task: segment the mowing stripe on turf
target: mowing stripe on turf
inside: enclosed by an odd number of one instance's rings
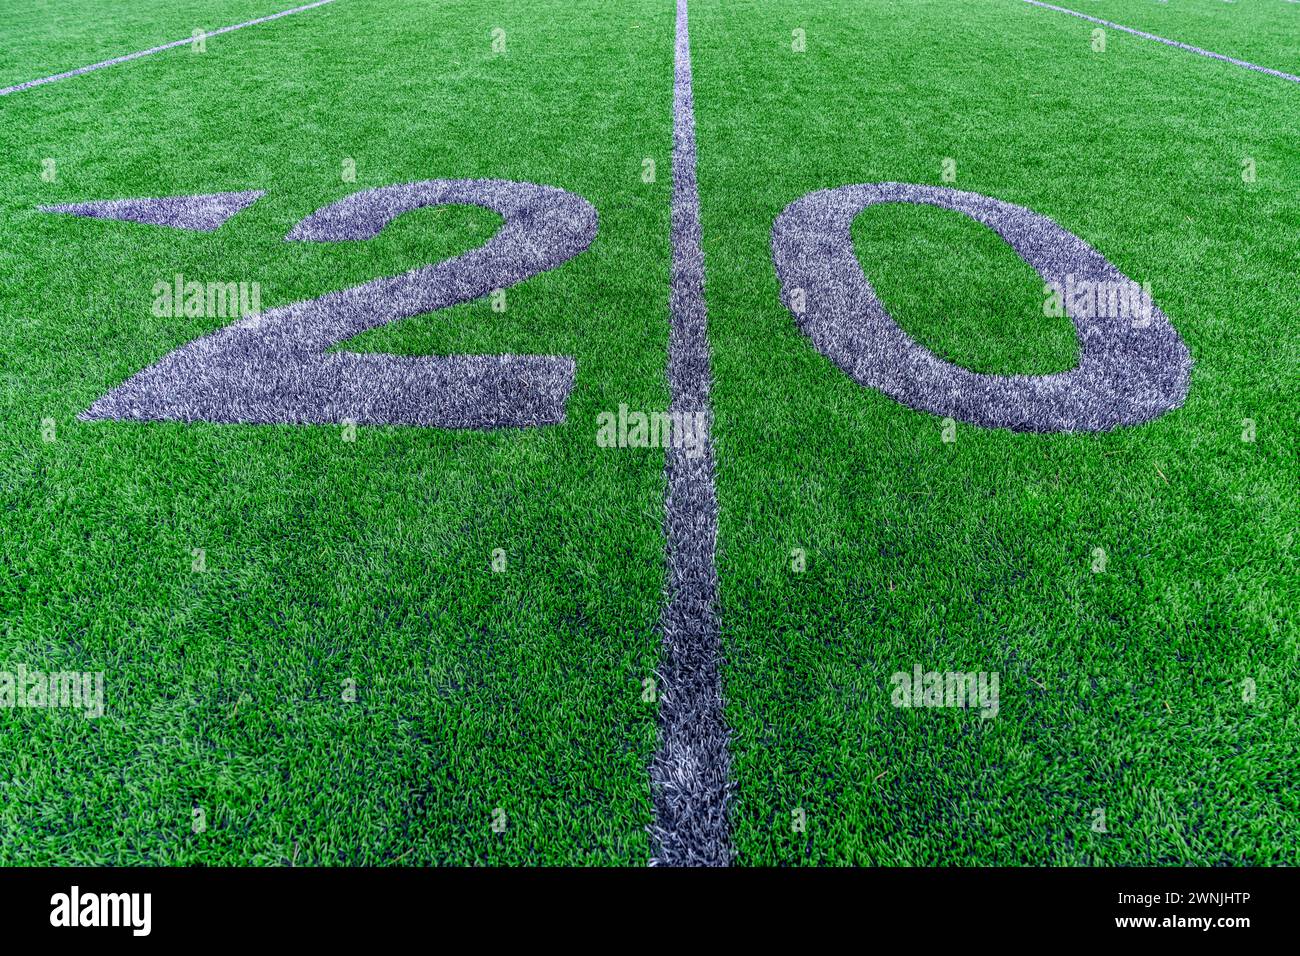
[[[1179,49],[1293,82],[1300,83],[1300,76],[1294,75],[1200,48],[1076,11],[1037,0],[1023,0],[1031,5],[1067,14],[1117,30]]]
[[[61,73],[6,87],[0,89],[0,96],[7,95],[133,60],[180,46],[188,45],[194,42],[193,36],[117,57]],[[205,33],[205,38],[216,36],[246,27],[264,23],[334,2],[334,0],[315,0],[315,2],[241,23],[224,27]]]
[[[717,517],[710,401],[711,370],[704,296],[704,268],[696,171],[696,151],[687,0],[677,0],[673,121],[670,304],[670,328],[667,370],[672,413],[699,417],[705,426],[698,448],[666,447],[665,529],[667,573],[665,603],[661,621],[665,651],[659,712],[660,741],[650,769],[654,809],[652,865],[728,865],[732,859],[726,812],[728,767],[727,734],[723,711],[719,658],[718,585],[715,561]]]

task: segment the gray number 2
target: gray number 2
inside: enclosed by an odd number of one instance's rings
[[[371,238],[402,213],[420,208],[452,204],[476,205],[498,212],[505,223],[483,246],[445,261],[253,315],[178,348],[96,401],[80,417],[85,420],[110,419],[304,424],[355,423],[471,428],[534,426],[562,422],[575,374],[574,359],[564,356],[508,355],[405,356],[329,351],[332,346],[386,323],[468,302],[555,268],[586,249],[597,233],[597,211],[586,201],[559,188],[499,180],[434,180],[363,190],[321,209],[300,222],[286,238],[291,241],[332,242]]]

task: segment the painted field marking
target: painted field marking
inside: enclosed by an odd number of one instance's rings
[[[547,355],[400,355],[335,351],[331,347],[388,323],[462,304],[506,289],[559,266],[587,249],[598,230],[598,213],[585,199],[555,187],[503,180],[432,180],[363,190],[315,211],[291,229],[286,241],[337,242],[373,239],[394,219],[416,209],[470,204],[497,212],[504,224],[485,244],[449,259],[262,312],[256,307],[234,323],[183,344],[102,397],[77,417],[83,421],[109,420],[207,422],[229,424],[367,424],[483,429],[563,423],[576,368],[572,357]],[[81,203],[40,208],[52,212],[211,232],[264,194],[260,191]],[[208,311],[224,316],[236,290],[214,291]],[[175,302],[188,298],[178,276]]]
[[[1300,83],[1300,76],[1287,73],[1176,41],[1073,10],[1036,0],[1023,0],[1034,6],[1063,13],[1126,33],[1209,58],[1213,59],[1296,83]]]
[[[144,57],[173,48],[190,44],[194,42],[193,36],[53,75],[2,88],[0,88],[0,96],[7,95]],[[251,26],[268,22],[334,2],[334,0],[315,0],[315,2],[241,23],[204,32],[204,37],[208,38]]]
[[[1156,306],[1150,294],[1079,237],[1035,211],[980,194],[945,187],[897,183],[867,183],[813,191],[788,205],[771,229],[773,260],[786,304],[801,331],[850,378],[913,409],[983,427],[1040,432],[1099,432],[1151,421],[1182,405],[1190,386],[1191,354],[1166,315]],[[877,296],[854,249],[850,226],[865,209],[881,203],[912,203],[960,212],[995,233],[1056,292],[1061,313],[1070,317],[1080,349],[1078,365],[1067,371],[1038,375],[977,373],[941,357],[900,328]]]
[[[705,425],[699,448],[666,447],[665,547],[667,570],[665,602],[661,619],[665,650],[659,718],[659,746],[650,767],[654,817],[650,830],[654,845],[651,863],[672,866],[729,865],[732,855],[727,816],[729,762],[719,663],[718,583],[715,558],[718,509],[715,490],[710,405],[711,370],[704,292],[704,267],[696,170],[696,148],[687,0],[677,0],[673,120],[669,353],[667,367],[671,412],[700,416]]]

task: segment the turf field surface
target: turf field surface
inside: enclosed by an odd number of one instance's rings
[[[1236,0],[1232,4],[1219,0],[1178,0],[1145,2],[1130,0],[1082,0],[1054,4],[1090,16],[1105,19],[1135,29],[1284,72],[1300,75],[1300,5],[1286,0]],[[1089,43],[1093,26],[1081,21],[1076,26]],[[1125,44],[1137,42],[1139,38],[1112,35],[1107,38]]]
[[[664,462],[655,452],[610,453],[592,442],[596,414],[609,407],[666,407],[668,178],[642,181],[643,157],[669,157],[673,14],[655,5],[565,7],[406,6],[348,1],[213,40],[201,56],[180,49],[4,98],[5,165],[16,187],[3,196],[4,430],[3,659],[48,670],[106,671],[110,719],[93,724],[57,711],[6,711],[3,748],[12,758],[3,812],[5,862],[234,863],[646,862],[656,708],[641,697],[658,661]],[[588,199],[600,211],[599,233],[586,254],[509,292],[504,314],[485,300],[367,333],[348,348],[403,354],[571,354],[579,371],[563,426],[482,432],[360,427],[349,443],[342,427],[76,423],[76,415],[129,376],[228,319],[153,316],[153,284],[173,276],[258,282],[266,309],[400,272],[482,245],[498,223],[478,207],[412,212],[365,244],[284,243],[284,235],[303,216],[360,188],[440,177],[503,178],[560,186]],[[264,188],[268,195],[210,235],[41,214],[36,204]],[[55,183],[26,174],[48,155],[58,160]],[[507,54],[493,53],[491,29],[506,16]],[[57,422],[57,441],[42,441],[42,419]],[[345,158],[354,161],[356,183],[341,179]],[[578,22],[601,37],[576,42]]]
[[[1295,374],[1294,246],[1289,239],[1297,171],[1287,140],[1298,113],[1292,84],[1146,43],[1078,51],[1078,23],[1025,6],[929,4],[790,4],[693,8],[702,201],[713,335],[725,679],[737,795],[731,818],[739,861],[750,863],[1258,863],[1295,861],[1287,831],[1297,809],[1278,769],[1294,764],[1295,589],[1292,409]],[[1102,434],[1033,435],[958,426],[945,443],[942,422],[858,386],[803,342],[779,296],[774,274],[752,267],[768,255],[773,219],[794,199],[814,189],[859,182],[943,183],[944,159],[955,160],[955,186],[1030,207],[1083,237],[1132,278],[1147,281],[1196,359],[1186,405],[1149,424]],[[1076,358],[1068,320],[1044,318],[1042,281],[1002,243],[962,216],[930,208],[874,206],[853,225],[862,266],[901,326],[936,351],[972,369],[1045,373],[1069,367]],[[883,681],[920,663],[924,670],[1001,673],[999,717],[893,707]],[[1244,681],[1264,675],[1271,692],[1243,702]],[[1273,172],[1248,184],[1241,177],[1244,156]],[[1243,420],[1273,423],[1243,443]],[[806,53],[791,52],[792,29],[805,30]],[[793,549],[806,553],[806,573],[791,572]]]
[[[0,453],[0,666],[105,674],[103,718],[46,708],[0,711],[0,860],[7,863],[433,864],[705,862],[664,848],[687,836],[738,864],[1193,864],[1296,863],[1296,483],[1295,84],[1114,30],[1098,50],[1090,22],[1014,0],[692,2],[688,26],[700,256],[683,254],[682,19],[672,3],[336,3],[1,98]],[[854,382],[802,332],[773,266],[773,223],[811,191],[876,182],[977,192],[1052,219],[1150,291],[1194,361],[1184,401],[1151,421],[1101,432],[1016,432],[946,420]],[[562,424],[490,431],[379,426],[78,421],[92,402],[230,318],[155,315],[155,286],[176,277],[256,283],[268,311],[474,251],[502,224],[490,210],[464,204],[408,212],[364,242],[285,243],[301,219],[360,190],[438,179],[512,180],[564,189],[595,207],[599,226],[586,252],[503,293],[387,325],[348,340],[347,351],[405,355],[571,355],[576,374]],[[1048,375],[1073,369],[1081,350],[1069,318],[1045,314],[1043,279],[987,228],[951,209],[883,202],[853,219],[851,242],[876,295],[905,333],[944,360],[987,375]],[[0,84],[20,83],[277,11],[238,3],[97,5],[68,28],[0,0]],[[1293,73],[1289,4],[1077,2],[1064,7]],[[716,495],[716,597],[693,576],[674,577],[674,546],[710,558],[709,510],[674,509],[674,449],[600,447],[596,421],[620,406],[712,412],[710,469]],[[266,195],[209,234],[45,213],[40,205],[256,190]],[[997,675],[996,708],[899,707],[894,678],[921,670]],[[685,389],[671,360],[682,329],[693,330],[694,377]],[[671,814],[669,783],[696,779],[681,791],[711,812]],[[686,587],[692,612],[675,642],[670,608]],[[688,778],[694,744],[708,745],[710,772]],[[684,261],[697,301],[679,299]]]

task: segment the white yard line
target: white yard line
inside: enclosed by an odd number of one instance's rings
[[[654,814],[652,863],[674,866],[729,865],[732,855],[727,816],[729,757],[721,687],[717,573],[715,557],[718,515],[711,436],[711,363],[704,295],[705,276],[696,172],[696,148],[687,0],[677,0],[673,121],[669,331],[667,375],[673,421],[694,420],[702,440],[687,448],[673,442],[665,450],[666,495],[665,513],[666,592],[661,621],[664,647],[659,719],[659,746],[650,768]]]
[[[188,45],[194,42],[194,37],[189,37],[117,57],[57,74],[6,87],[0,89],[0,97],[137,59],[180,46]],[[275,20],[284,17],[309,10],[334,2],[334,0],[315,0],[315,2],[259,18],[205,32],[207,38]]]
[[[1300,83],[1300,76],[1294,75],[1214,52],[1132,28],[1073,10],[1036,0],[1023,0],[1034,6],[1067,14],[1091,22],[1188,52],[1296,83]]]

